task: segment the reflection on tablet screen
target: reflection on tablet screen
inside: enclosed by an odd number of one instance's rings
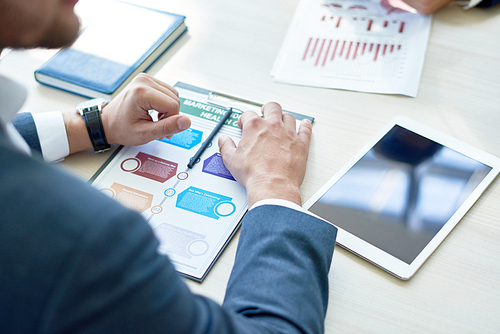
[[[409,264],[413,261],[420,252],[463,203],[489,172],[492,168],[486,165],[404,128],[396,125],[316,202],[308,209],[343,229]]]

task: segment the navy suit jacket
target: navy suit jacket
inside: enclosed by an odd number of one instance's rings
[[[499,4],[500,2],[500,0],[484,0],[478,4],[477,7],[486,8],[494,6]]]
[[[168,257],[157,254],[158,242],[148,224],[141,215],[124,207],[85,183],[51,165],[33,159],[17,150],[8,141],[0,123],[0,328],[2,333],[193,333],[321,333],[324,329],[324,319],[328,302],[328,273],[335,243],[336,227],[307,214],[284,207],[266,205],[250,210],[243,219],[235,262],[222,306],[207,298],[192,294],[176,272]],[[24,122],[31,122],[29,116]]]

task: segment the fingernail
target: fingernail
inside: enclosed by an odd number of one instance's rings
[[[185,117],[180,117],[177,122],[177,126],[179,130],[185,130],[189,128],[190,124],[190,123],[189,119]]]

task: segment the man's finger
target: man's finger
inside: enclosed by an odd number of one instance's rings
[[[182,115],[176,115],[157,121],[159,122],[150,122],[144,123],[144,131],[152,136],[151,140],[165,137],[170,137],[174,134],[178,133],[185,130],[190,127],[191,123],[189,117]]]
[[[260,117],[256,112],[252,111],[245,111],[238,119],[238,127],[239,125],[240,129],[243,129],[244,124],[249,120],[253,118],[255,118],[259,119]]]
[[[283,122],[287,128],[296,130],[296,120],[294,116],[289,113],[285,112],[284,111],[282,118]]]
[[[262,108],[263,117],[269,120],[283,121],[282,120],[282,118],[283,112],[281,107],[278,103],[274,102],[270,102],[265,104]]]
[[[233,140],[233,139],[228,136],[224,135],[221,135],[218,140],[219,149],[221,156],[223,160],[226,165],[226,169],[228,167],[227,165],[236,149],[236,146]]]
[[[135,79],[137,81],[142,82],[147,85],[149,85],[154,88],[172,97],[178,97],[179,95],[176,89],[168,84],[152,76],[145,73],[140,73],[142,74],[137,75]]]
[[[149,87],[147,92],[137,97],[137,101],[141,108],[145,110],[150,110],[154,109],[159,113],[167,116],[178,115],[180,107],[180,102],[178,98],[166,95],[158,90]]]
[[[298,135],[301,140],[309,146],[312,134],[312,125],[309,119],[303,119],[300,124],[299,126]]]

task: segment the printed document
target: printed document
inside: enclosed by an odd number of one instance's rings
[[[224,165],[217,146],[218,137],[223,134],[229,136],[237,143],[241,137],[241,131],[237,125],[238,113],[233,113],[201,157],[192,169],[187,168],[188,162],[207,137],[226,110],[207,103],[207,95],[189,89],[189,87],[176,85],[180,97],[181,105],[180,112],[190,117],[192,122],[191,128],[175,135],[170,139],[162,138],[141,146],[122,147],[107,162],[94,178],[92,185],[104,193],[120,202],[124,205],[141,213],[152,228],[160,243],[158,251],[169,256],[177,271],[197,281],[202,280],[238,228],[241,219],[247,209],[246,189],[238,183]]]
[[[409,7],[402,9],[405,5],[399,0],[301,0],[298,6],[272,71],[276,82],[291,84],[386,94],[399,94],[416,97],[421,75],[432,21],[432,17],[417,14]]]

